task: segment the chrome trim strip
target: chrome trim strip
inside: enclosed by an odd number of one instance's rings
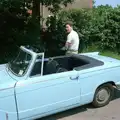
[[[6,90],[14,88],[15,87],[10,87],[8,88],[0,89],[0,91]]]

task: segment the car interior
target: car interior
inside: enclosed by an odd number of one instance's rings
[[[90,63],[87,61],[86,61],[80,57],[72,56],[65,56],[63,57],[59,57],[49,58],[48,60],[44,60],[43,73],[43,75],[53,74],[54,73],[58,73],[62,72],[71,71],[76,67],[84,66],[85,65]],[[41,61],[37,61],[35,64],[31,73],[31,77],[32,76],[36,75],[41,74]]]

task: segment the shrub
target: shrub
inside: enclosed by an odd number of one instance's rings
[[[64,42],[66,41],[65,37],[62,36],[66,36],[65,33],[65,29],[64,24],[67,20],[71,20],[72,21],[74,25],[74,29],[79,33],[80,39],[80,51],[81,51],[86,47],[92,44],[99,46],[100,51],[101,50],[106,50],[104,49],[120,52],[120,7],[112,8],[111,6],[105,5],[107,6],[101,6],[95,7],[92,9],[74,9],[66,11],[60,11],[62,12],[58,13],[57,18],[54,23],[52,21],[51,24],[51,28],[53,25],[57,27],[54,30],[54,32],[51,31],[54,37],[54,41],[59,41],[59,43],[63,41]],[[55,32],[55,35],[54,33]]]

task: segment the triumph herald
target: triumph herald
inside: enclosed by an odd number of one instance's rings
[[[51,57],[45,58],[44,53],[40,53],[28,47],[21,46],[18,54],[15,59],[5,64],[0,65],[0,120],[30,120],[39,118],[60,112],[90,103],[91,103],[96,107],[102,107],[106,105],[111,101],[114,94],[114,88],[120,89],[120,61],[116,59],[100,55],[99,52],[79,53],[81,54],[63,56]]]

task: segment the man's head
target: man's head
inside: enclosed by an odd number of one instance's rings
[[[66,29],[67,33],[70,33],[71,32],[73,28],[72,27],[72,23],[73,22],[70,21],[66,22]]]

